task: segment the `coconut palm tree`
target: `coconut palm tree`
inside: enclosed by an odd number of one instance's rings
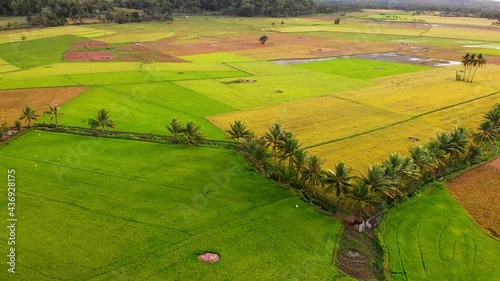
[[[433,161],[435,170],[438,171],[443,167],[446,166],[446,151],[442,149],[442,145],[439,141],[435,140],[430,140],[425,146],[429,154],[431,160]],[[443,137],[443,142],[445,138],[446,137]],[[431,171],[430,169],[429,172]]]
[[[470,53],[466,53],[462,58],[461,64],[462,64],[464,68],[463,73],[464,71],[463,79],[461,80],[465,81],[466,76],[467,72],[467,68],[470,66],[471,60],[471,55]]]
[[[296,151],[296,152],[293,156],[292,160],[295,167],[297,171],[302,171],[308,160],[307,150],[301,148]]]
[[[245,156],[259,172],[261,175],[265,175],[265,167],[270,156],[265,146],[266,142],[261,139],[253,137],[247,140],[243,145],[243,150]]]
[[[24,121],[28,123],[28,128],[32,127],[31,126],[31,122],[33,121],[37,121],[40,116],[41,115],[36,114],[36,111],[29,106],[27,104],[23,110],[21,117],[18,119],[22,120],[26,120]]]
[[[55,119],[55,126],[57,129],[58,125],[58,121],[59,117],[63,115],[64,114],[60,112],[60,107],[56,105],[54,106],[49,105],[49,110],[44,113],[46,114],[50,114],[51,116],[51,120]]]
[[[117,125],[116,124],[113,120],[109,119],[111,118],[109,111],[104,108],[100,110],[99,110],[97,114],[96,119],[88,119],[88,125],[93,129],[97,129],[95,128],[101,127],[102,131],[103,133],[105,129],[107,127],[113,128]]]
[[[374,193],[379,192],[384,196],[388,198],[393,198],[401,193],[394,184],[394,182],[390,178],[386,176],[384,167],[380,164],[370,165],[370,166],[366,175],[362,174],[360,178],[366,185],[370,191],[370,192]]]
[[[497,133],[500,129],[500,104],[497,103],[493,108],[492,110],[491,110],[485,114],[485,119],[491,121],[493,126]]]
[[[479,132],[475,134],[475,138],[476,140],[479,144],[479,146],[483,146],[481,145],[486,142],[491,146],[494,142],[498,134],[498,132],[493,125],[493,124],[494,123],[489,120],[485,120],[480,124],[478,128]]]
[[[266,142],[266,147],[267,147],[271,146],[272,150],[272,154],[274,159],[274,163],[277,163],[277,149],[282,139],[282,132],[283,132],[281,124],[274,124],[274,125],[270,127],[269,132],[266,132],[264,138]]]
[[[460,156],[466,154],[469,142],[469,137],[467,132],[465,128],[461,127],[457,127],[450,133],[451,139],[451,144],[452,142],[453,149],[450,155],[450,160],[451,158],[452,162],[457,159],[460,159]]]
[[[176,119],[177,118],[172,118],[170,124],[167,124],[166,127],[168,130],[173,136],[173,143],[179,143],[180,138],[184,132],[185,130],[182,122]]]
[[[468,76],[467,81],[470,81],[472,70],[475,66],[477,64],[476,55],[477,54],[471,54],[468,61],[468,66],[469,72]]]
[[[416,180],[420,177],[420,175],[417,170],[417,167],[414,162],[412,158],[408,157],[404,157],[397,153],[392,153],[389,157],[389,159],[384,161],[383,164],[385,175],[393,182],[395,187],[400,188],[406,187],[411,181]]]
[[[246,139],[250,138],[252,136],[252,132],[246,128],[248,127],[243,122],[239,121],[235,121],[234,124],[230,124],[230,128],[229,130],[225,130],[225,132],[229,134],[229,138],[233,139],[237,143],[239,144],[241,138]]]
[[[189,121],[186,125],[183,132],[185,133],[185,137],[187,144],[192,144],[190,143],[198,144],[204,140],[204,137],[201,131],[201,128],[193,121]]]
[[[312,194],[315,198],[316,194],[316,187],[322,184],[321,180],[323,172],[322,169],[322,165],[325,161],[316,155],[314,155],[308,158],[308,162],[302,170],[302,179],[305,183],[309,185],[309,187],[312,191]]]
[[[324,176],[322,179],[323,184],[326,186],[326,192],[331,192],[335,191],[337,203],[339,203],[339,199],[350,191],[352,184],[351,180],[356,177],[349,175],[353,169],[350,167],[346,167],[344,162],[340,161],[335,167],[335,172],[328,170],[324,172]]]
[[[294,157],[300,148],[301,145],[298,140],[293,135],[287,136],[283,133],[283,138],[281,142],[278,144],[279,152],[279,156],[280,162],[283,162],[288,160],[288,167],[292,167]]]
[[[363,221],[368,218],[368,208],[375,208],[379,203],[375,198],[369,187],[365,181],[360,180],[355,183],[349,193],[346,194],[346,196],[353,200],[353,207],[358,211],[356,211],[358,215]]]
[[[421,146],[414,146],[409,149],[410,155],[414,162],[417,167],[419,167],[419,171],[422,176],[426,174],[427,173],[429,173],[436,168],[437,168],[437,166],[433,157],[427,147]]]
[[[486,65],[487,61],[484,57],[484,56],[482,53],[478,55],[476,61],[475,59],[474,65],[475,67],[474,72],[470,81],[470,83],[472,83],[476,73],[478,67],[484,67],[482,66]]]

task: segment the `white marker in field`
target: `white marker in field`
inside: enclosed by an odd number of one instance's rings
[[[298,208],[298,205],[296,205],[296,208]]]

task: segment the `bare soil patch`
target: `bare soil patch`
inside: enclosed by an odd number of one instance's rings
[[[448,189],[458,201],[481,227],[496,237],[499,237],[500,231],[500,222],[498,218],[500,215],[500,189],[500,158],[499,158],[487,164],[482,165],[457,177],[446,185]]]
[[[110,61],[114,59],[113,55],[108,51],[104,51],[102,50],[101,51],[97,51],[75,52],[67,52],[64,57],[64,60],[69,61],[77,61],[81,62],[90,61]]]
[[[332,56],[356,54],[366,53],[396,51],[399,47],[399,43],[395,42],[365,42],[358,40],[341,39],[332,37],[320,36],[314,36],[295,34],[289,34],[263,31],[259,33],[227,37],[229,36],[194,39],[184,41],[180,40],[175,41],[171,40],[143,43],[148,48],[175,56],[182,56],[221,52],[231,52],[261,59],[298,58],[310,58]],[[258,40],[260,34],[267,34],[270,40],[265,44],[261,44]]]
[[[108,47],[108,44],[105,42],[94,40],[87,40],[83,41],[74,42],[69,46],[68,50],[71,51],[78,51],[89,50],[100,49]]]
[[[7,122],[9,126],[13,126],[13,124],[21,115],[23,109],[27,104],[34,108],[39,115],[42,115],[48,109],[48,105],[56,105],[61,106],[68,101],[89,89],[88,87],[67,87],[63,88],[54,88],[32,89],[8,90],[0,91],[0,123]]]

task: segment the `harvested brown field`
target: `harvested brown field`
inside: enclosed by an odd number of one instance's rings
[[[446,185],[448,189],[462,206],[463,206],[478,224],[494,236],[499,238],[500,232],[500,223],[498,219],[500,212],[500,205],[497,203],[500,202],[500,158],[497,159],[487,164],[482,165],[457,177]]]
[[[230,52],[255,58],[268,60],[270,59],[299,58],[310,58],[367,53],[396,51],[399,47],[399,43],[395,42],[368,42],[360,40],[350,39],[343,39],[331,37],[281,33],[271,32],[262,32],[260,33],[235,36],[222,36],[218,38],[204,38],[185,40],[154,42],[143,43],[145,47],[175,56],[183,56],[219,52]],[[269,41],[265,44],[261,44],[257,39],[261,33],[266,33],[269,37]]]
[[[50,88],[30,89],[10,90],[0,91],[0,106],[1,110],[0,115],[0,123],[7,122],[10,126],[19,118],[24,107],[28,105],[34,108],[39,115],[41,115],[48,109],[48,105],[56,105],[60,106],[89,89],[88,87],[66,87],[64,88]]]
[[[70,51],[80,51],[92,49],[100,49],[104,48],[108,46],[109,45],[105,42],[94,40],[84,40],[86,41],[81,41],[75,42],[70,45],[68,49]]]
[[[76,61],[80,62],[91,61],[110,61],[114,59],[113,55],[108,51],[105,51],[101,50],[100,51],[96,51],[74,52],[67,52],[64,57],[64,60],[69,61]]]

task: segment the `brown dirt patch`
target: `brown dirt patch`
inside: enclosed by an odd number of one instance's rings
[[[143,43],[146,47],[163,53],[175,56],[183,56],[219,52],[234,52],[238,54],[263,59],[297,58],[308,58],[366,53],[396,51],[399,47],[399,43],[395,42],[369,42],[353,39],[341,39],[332,37],[268,32],[263,31],[253,34],[235,36],[226,36],[207,38],[194,39],[185,41],[179,40],[175,41],[171,40]],[[266,33],[269,37],[269,41],[263,45],[258,40],[259,36]]]
[[[9,126],[13,126],[13,124],[21,115],[23,109],[27,104],[34,108],[39,115],[42,115],[48,109],[48,105],[58,105],[60,106],[89,89],[88,87],[67,87],[65,88],[54,88],[32,89],[8,90],[0,91],[0,123],[7,122]]]
[[[114,59],[113,55],[108,51],[104,51],[100,50],[102,51],[97,51],[75,52],[67,52],[64,57],[64,60],[69,61],[77,61],[81,62],[88,61],[110,61]]]
[[[85,50],[100,49],[105,48],[109,45],[105,42],[94,40],[85,40],[87,41],[83,41],[73,42],[68,49],[70,51],[80,51]]]
[[[498,237],[500,233],[500,222],[498,218],[500,215],[500,189],[500,157],[490,163],[482,165],[457,177],[446,185],[447,187],[457,200],[477,222],[481,227],[489,232],[494,236]]]

